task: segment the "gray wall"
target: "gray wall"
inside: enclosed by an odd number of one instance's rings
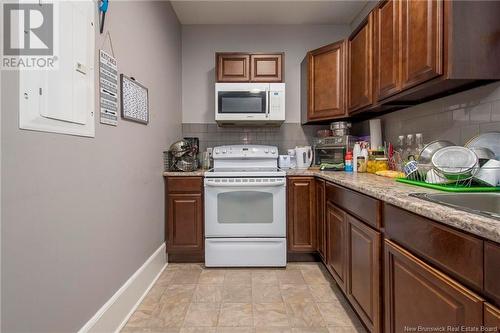
[[[418,133],[423,133],[424,141],[428,142],[439,139],[446,139],[458,144],[464,144],[471,138],[480,133],[495,131],[500,131],[500,82],[490,84],[449,96],[385,115],[381,117],[385,140],[396,143],[398,135],[402,135]],[[367,121],[357,124],[353,128],[356,134],[369,134]]]
[[[120,72],[134,77],[149,88],[150,122],[148,126],[120,120],[117,128],[96,124],[96,138],[88,138],[18,130],[18,79],[14,72],[2,73],[1,165],[2,191],[2,332],[74,332],[81,328],[95,313],[164,241],[164,201],[162,171],[162,151],[181,134],[181,34],[180,25],[168,2],[112,2],[106,20],[106,26],[110,30]],[[103,39],[99,34],[96,39],[97,48],[101,47]],[[109,43],[104,48],[109,51]]]
[[[284,77],[286,85],[286,123],[300,123],[300,63],[308,51],[344,38],[349,34],[351,28],[347,25],[230,25],[182,25],[182,119],[183,123],[214,123],[214,91],[215,75],[214,71],[215,59],[215,52],[224,51],[270,52],[274,51],[285,52],[285,70]]]

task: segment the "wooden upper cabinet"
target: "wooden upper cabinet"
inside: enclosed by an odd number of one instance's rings
[[[255,82],[282,82],[282,62],[283,54],[254,54],[250,55],[250,81]]]
[[[217,81],[222,82],[242,82],[249,81],[250,77],[250,57],[248,54],[232,53],[216,53],[216,61],[217,65],[216,69],[217,73]]]
[[[282,82],[283,76],[283,63],[284,53],[259,54],[239,53],[216,53],[216,76],[217,82]]]
[[[427,0],[423,1],[409,0],[402,0],[401,2],[402,70],[402,89],[411,87],[436,77],[443,73],[443,2],[440,0]]]
[[[385,245],[385,332],[390,333],[404,332],[406,327],[435,327],[458,326],[480,327],[483,322],[483,300],[475,294],[440,272],[421,261],[405,250],[390,241],[386,240]]]
[[[326,207],[326,219],[327,235],[326,239],[327,243],[327,257],[326,259],[327,267],[341,289],[346,290],[347,270],[347,239],[346,235],[347,229],[346,218],[345,213],[330,202],[327,202]]]
[[[307,61],[308,65],[307,121],[328,120],[345,117],[346,113],[344,100],[345,68],[345,41],[340,41],[309,52]]]
[[[371,105],[373,101],[372,70],[372,63],[373,59],[372,52],[373,28],[373,16],[371,13],[366,19],[351,36],[348,40],[348,75],[347,96],[348,111],[353,112]]]
[[[288,193],[287,203],[288,207],[288,216],[287,220],[288,230],[288,250],[291,252],[314,253],[316,250],[316,240],[315,193],[315,181],[314,177],[290,177],[288,181],[287,189]]]
[[[374,31],[374,76],[373,80],[375,99],[379,101],[400,91],[401,87],[400,38],[400,1],[396,0],[387,0],[380,3],[373,11]]]

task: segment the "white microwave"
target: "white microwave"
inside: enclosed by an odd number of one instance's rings
[[[279,125],[285,121],[285,83],[215,83],[215,120],[220,125]]]

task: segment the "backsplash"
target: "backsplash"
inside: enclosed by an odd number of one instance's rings
[[[312,139],[318,130],[328,128],[328,126],[323,125],[310,125],[302,126],[297,123],[285,123],[279,127],[219,127],[215,124],[191,123],[184,123],[182,126],[182,133],[183,137],[198,137],[200,140],[200,151],[205,151],[207,147],[212,147],[221,145],[240,144],[257,144],[278,146],[280,154],[285,154],[287,149],[302,145],[312,145]]]
[[[395,144],[399,135],[423,133],[425,143],[438,139],[446,139],[458,144],[463,145],[472,137],[480,133],[495,131],[500,131],[500,82],[490,84],[453,95],[381,116],[383,129],[384,139]],[[355,131],[367,134],[367,121],[355,126]]]

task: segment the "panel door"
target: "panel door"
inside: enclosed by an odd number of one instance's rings
[[[479,327],[483,321],[483,300],[472,292],[440,272],[421,261],[391,241],[385,240],[385,247],[385,327],[385,331],[393,333],[405,332],[405,327],[475,326]]]
[[[288,217],[287,221],[288,229],[288,250],[291,252],[307,252],[311,253],[316,251],[316,234],[315,211],[315,198],[314,177],[294,177],[289,179],[287,188],[288,194]]]
[[[374,9],[374,71],[375,99],[379,101],[400,91],[401,87],[401,79],[400,75],[401,71],[400,36],[401,31],[399,26],[400,20],[400,1],[394,0],[388,0],[380,3],[378,7]]]
[[[218,82],[248,82],[250,79],[250,54],[234,53],[216,53],[217,66],[216,70]]]
[[[380,306],[381,302],[380,285],[380,233],[372,229],[357,219],[349,215],[346,215],[347,223],[348,272],[347,276],[347,296],[362,319],[371,332],[380,332],[381,315]]]
[[[405,89],[416,85],[438,76],[442,74],[443,54],[443,2],[440,0],[425,0],[421,1],[409,0],[403,0],[401,3],[402,51],[402,88]]]
[[[282,82],[282,62],[283,54],[252,54],[250,57],[250,81],[255,82]]]
[[[168,239],[167,246],[169,252],[175,252],[179,253],[184,252],[203,251],[203,207],[201,194],[168,194]]]
[[[316,191],[316,211],[317,233],[317,250],[322,260],[325,261],[327,252],[326,247],[326,240],[325,203],[325,181],[321,179],[316,179],[316,185],[315,183]]]
[[[344,41],[339,41],[308,53],[308,62],[309,66],[308,71],[309,86],[308,93],[308,121],[333,119],[346,116],[344,101],[344,87],[345,77],[344,73],[345,61],[345,45]]]
[[[348,39],[348,87],[347,91],[348,99],[348,111],[353,112],[371,105],[373,100],[372,77],[372,62],[373,58],[372,51],[373,25],[371,13],[354,34]]]
[[[327,202],[326,213],[327,235],[327,266],[329,270],[339,286],[344,290],[346,289],[347,267],[347,260],[346,231],[347,227],[346,224],[345,213],[329,202]]]

